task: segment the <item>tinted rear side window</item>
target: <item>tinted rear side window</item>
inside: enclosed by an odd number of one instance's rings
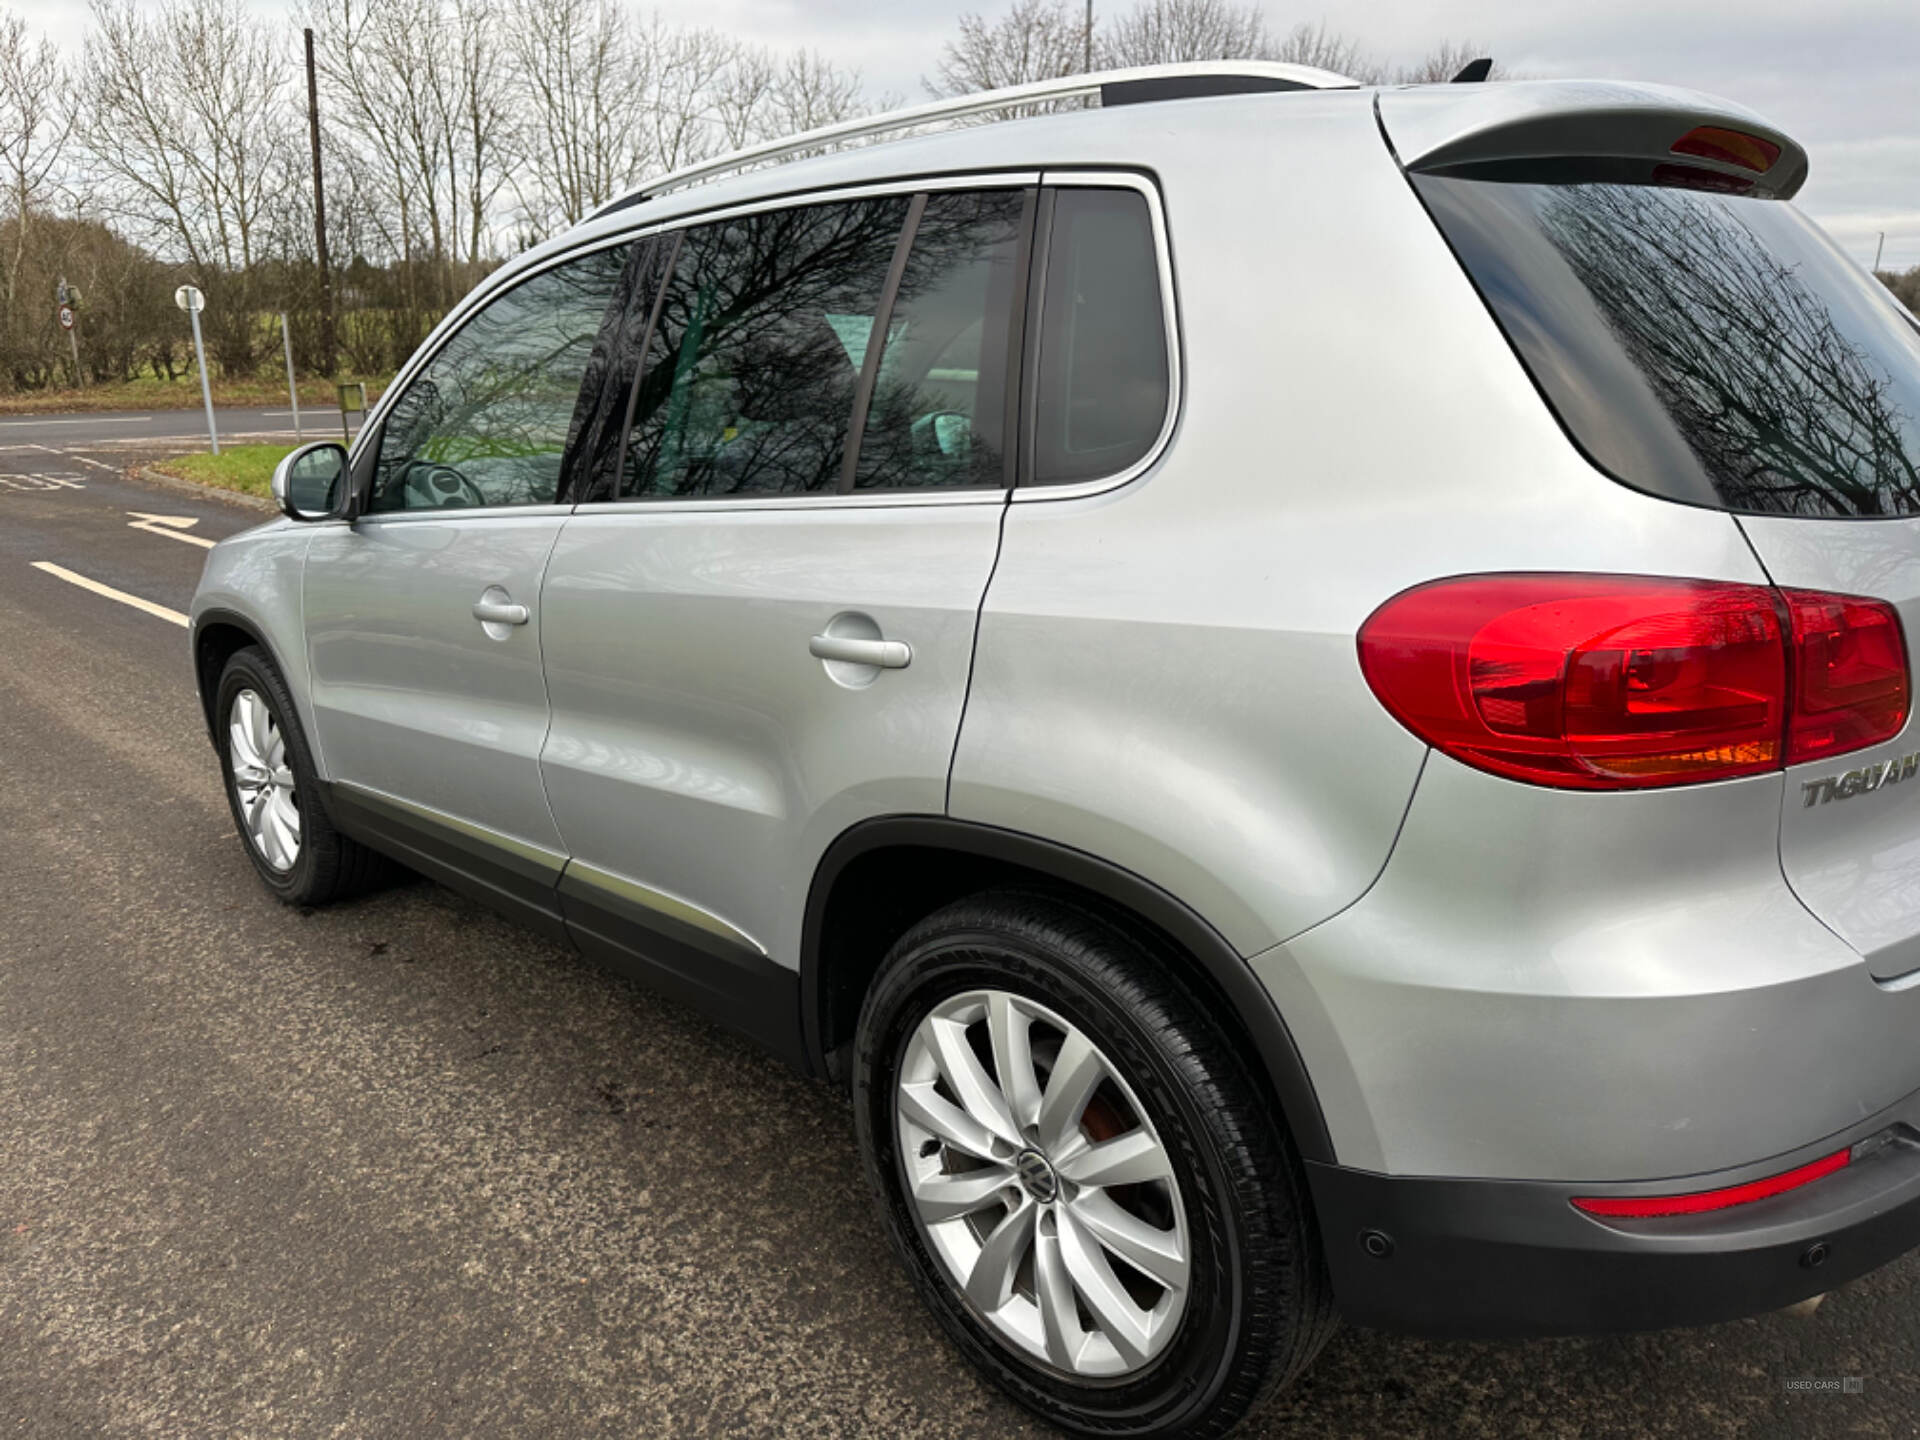
[[[1038,483],[1064,483],[1116,474],[1147,455],[1162,431],[1170,398],[1166,329],[1151,220],[1145,197],[1131,189],[1068,188],[1057,191],[1047,255],[1037,369],[1033,479]]]
[[[1628,484],[1665,497],[1747,513],[1853,518],[1920,514],[1920,336],[1879,285],[1853,265],[1812,222],[1787,203],[1686,189],[1606,183],[1532,184],[1420,176],[1415,184],[1536,381],[1573,437],[1601,467]]]
[[[1005,400],[1010,321],[1025,198],[1020,191],[932,192],[919,220],[892,308],[856,466],[855,489],[1004,485]]]
[[[687,231],[660,305],[642,370],[620,493],[623,497],[833,493],[837,488],[857,380],[895,247],[910,203],[905,195],[760,213]]]

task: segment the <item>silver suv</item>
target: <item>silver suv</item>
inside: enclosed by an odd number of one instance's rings
[[[1785,1306],[1874,1268],[1920,1240],[1920,792],[1905,625],[1920,617],[1920,332],[1792,204],[1807,158],[1779,129],[1721,100],[1656,86],[1552,82],[1365,90],[1313,70],[1249,65],[1109,73],[857,122],[671,175],[500,270],[449,315],[393,384],[355,445],[296,451],[275,481],[288,517],[214,548],[193,607],[193,659],[239,831],[265,884],[290,903],[337,899],[397,860],[674,994],[851,1094],[859,1141],[898,1257],[954,1342],[999,1384],[1056,1423],[1105,1436],[1220,1433],[1310,1362],[1336,1315],[1410,1331],[1507,1335],[1684,1325]],[[832,151],[834,143],[1013,104],[1057,113]]]

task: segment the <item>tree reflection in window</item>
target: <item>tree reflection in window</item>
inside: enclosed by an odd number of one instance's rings
[[[621,484],[623,497],[830,493],[836,489],[858,375],[873,320],[910,202],[904,195],[765,212],[687,232],[647,350]]]
[[[933,192],[920,219],[893,309],[855,471],[855,488],[954,487],[1004,484],[1003,445],[1009,320],[1024,197],[1020,191]]]
[[[453,335],[399,397],[384,421],[371,508],[377,510],[462,508],[553,503],[558,495],[563,458],[581,399],[588,360],[629,256],[628,246],[615,246],[584,255],[536,275],[491,300]]]
[[[1531,187],[1539,225],[1593,297],[1608,327],[1649,385],[1724,502],[1735,510],[1820,516],[1920,514],[1920,340],[1811,223],[1786,203],[1642,186],[1585,184]]]

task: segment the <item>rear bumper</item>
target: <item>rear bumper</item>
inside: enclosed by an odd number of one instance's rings
[[[1652,1194],[1715,1189],[1777,1174],[1887,1129],[1888,1120],[1877,1118],[1841,1136],[1739,1171],[1665,1182],[1623,1185],[1392,1177],[1332,1165],[1308,1164],[1309,1176],[1339,1307],[1349,1320],[1379,1328],[1439,1336],[1521,1336],[1645,1330],[1711,1323],[1774,1310],[1835,1288],[1920,1245],[1920,1128],[1894,1122],[1892,1141],[1832,1174],[1779,1196],[1696,1216],[1604,1221],[1573,1208],[1573,1196]]]

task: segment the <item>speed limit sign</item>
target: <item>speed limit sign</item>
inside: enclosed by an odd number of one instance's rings
[[[67,305],[60,305],[58,312],[58,317],[61,327],[66,330],[72,330],[75,323],[75,317],[73,309]]]

